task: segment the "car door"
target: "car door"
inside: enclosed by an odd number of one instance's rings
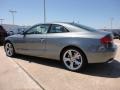
[[[65,33],[69,32],[66,28],[60,25],[56,24],[52,24],[47,34],[46,41],[47,41],[46,44],[46,55],[45,53],[46,56],[44,57],[49,58],[59,58],[59,57],[58,54],[59,56],[59,51],[61,46],[63,42],[62,43],[63,39],[64,35],[65,37]]]
[[[36,56],[41,56],[42,57],[45,51],[46,45],[46,34],[49,28],[49,25],[45,24],[40,24],[42,25],[37,25],[33,27],[27,31],[26,30],[25,34],[23,38],[24,42],[24,46],[22,48],[23,53],[27,55]]]

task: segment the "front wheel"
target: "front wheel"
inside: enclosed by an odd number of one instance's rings
[[[9,42],[7,42],[7,44],[6,42],[4,47],[5,49],[6,55],[10,57],[14,56],[15,53],[13,45]]]
[[[85,69],[87,62],[87,61],[84,55],[79,49],[73,48],[69,48],[65,50],[64,50],[62,54],[62,60],[63,64],[68,70],[73,71],[83,71]]]

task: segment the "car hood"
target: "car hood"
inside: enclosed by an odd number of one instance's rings
[[[16,38],[22,35],[18,34],[14,34],[16,35],[12,35],[5,38],[6,39],[12,38]]]

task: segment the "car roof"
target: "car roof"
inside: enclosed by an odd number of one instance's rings
[[[50,22],[46,23],[39,23],[34,25],[46,24],[57,24],[62,25],[71,23],[73,22]]]
[[[81,27],[82,28],[72,25],[73,24],[77,24],[73,22],[52,22],[50,23],[41,23],[37,24],[31,27],[37,26],[36,25],[45,24],[57,24],[63,26],[71,32],[79,32],[79,31],[83,32],[88,31],[93,31],[91,32],[96,31],[95,29],[88,27],[87,27],[83,25],[79,24]]]

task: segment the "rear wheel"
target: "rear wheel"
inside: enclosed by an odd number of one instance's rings
[[[69,48],[65,50],[64,50],[62,54],[62,60],[63,64],[68,70],[75,71],[83,71],[85,69],[87,62],[87,61],[84,55],[79,49],[75,48]]]
[[[13,45],[9,42],[7,42],[7,44],[6,42],[4,47],[5,49],[6,55],[10,57],[14,56],[15,53]]]

